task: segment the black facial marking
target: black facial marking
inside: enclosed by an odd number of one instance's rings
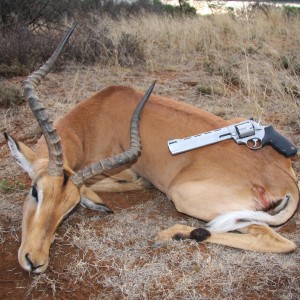
[[[250,219],[242,218],[241,219],[237,219],[235,222],[236,224],[241,223],[248,223],[252,221]]]
[[[25,258],[27,262],[31,269],[32,271],[34,268],[34,266],[32,262],[29,257],[29,256],[28,252],[25,256]]]
[[[63,186],[65,186],[67,184],[69,177],[66,173],[67,172],[63,172],[64,176]]]
[[[125,184],[129,182],[125,180],[124,180],[118,180],[118,183],[123,184]]]
[[[198,229],[194,229],[190,234],[190,238],[196,240],[197,242],[201,242],[205,240],[210,236],[211,236],[211,233],[207,230],[203,228],[196,228]]]
[[[30,259],[29,256],[28,252],[25,256],[25,258],[27,262],[31,269],[31,271],[33,271],[40,267],[42,267],[44,264],[39,265],[35,266],[34,265]]]
[[[77,210],[79,205],[78,204],[74,206],[73,209],[72,209],[65,215],[64,216],[60,221],[58,225],[57,224],[57,228],[72,214]]]
[[[32,187],[31,194],[34,199],[35,197],[35,199],[38,203],[38,193],[35,185],[33,186]]]
[[[72,209],[65,215],[64,216],[61,222],[65,220],[78,209],[79,205],[77,204],[72,208],[74,209]]]
[[[4,136],[6,140],[7,142],[8,140],[8,135],[5,131],[4,134]]]
[[[20,151],[19,145],[17,141],[13,138],[11,136],[11,138],[14,142],[15,143],[18,150]],[[10,136],[5,132],[4,131],[4,136],[7,142],[8,142]]]

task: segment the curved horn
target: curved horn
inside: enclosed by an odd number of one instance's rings
[[[105,171],[117,168],[123,165],[131,162],[136,160],[140,154],[141,150],[141,145],[139,131],[139,124],[140,116],[144,106],[149,98],[152,92],[155,85],[156,81],[154,81],[141,100],[137,106],[134,112],[131,120],[130,133],[130,147],[125,151],[119,154],[92,164],[88,167],[75,173],[71,178],[71,179],[76,186],[79,187],[87,180]]]
[[[77,24],[75,22],[72,27],[68,31],[65,35],[48,61],[38,70],[32,73],[24,82],[24,92],[25,96],[34,115],[40,126],[45,138],[48,147],[49,155],[48,173],[52,176],[59,176],[63,174],[63,155],[61,143],[60,138],[56,132],[56,130],[53,126],[53,122],[49,119],[49,115],[42,103],[36,94],[35,88],[45,77],[51,69],[58,58]]]

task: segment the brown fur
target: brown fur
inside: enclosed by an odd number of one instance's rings
[[[141,116],[140,131],[142,146],[142,154],[135,164],[126,166],[97,178],[103,181],[103,187],[108,184],[110,190],[117,191],[140,189],[148,186],[149,182],[166,194],[174,203],[178,211],[203,220],[209,221],[221,214],[231,211],[254,210],[264,210],[286,195],[291,195],[291,201],[278,220],[274,217],[275,226],[285,222],[295,213],[299,199],[299,195],[294,172],[290,160],[281,155],[269,146],[257,151],[250,150],[245,146],[238,145],[233,141],[226,141],[206,147],[175,156],[170,155],[167,145],[167,141],[174,138],[181,138],[222,127],[236,122],[236,120],[227,121],[209,113],[186,104],[158,96],[151,96]],[[80,103],[55,124],[57,131],[61,138],[64,156],[64,169],[69,175],[91,163],[119,153],[129,146],[129,130],[131,115],[143,94],[131,88],[120,86],[111,86]],[[21,146],[22,152],[34,164],[34,170],[30,177],[43,190],[44,196],[38,213],[36,204],[29,198],[25,201],[23,223],[22,244],[19,251],[19,259],[22,266],[28,268],[25,257],[28,252],[33,265],[44,265],[35,272],[43,272],[48,264],[48,254],[50,245],[57,226],[67,211],[79,202],[84,193],[89,200],[95,203],[102,203],[101,199],[89,189],[85,188],[79,191],[69,180],[64,187],[62,177],[49,177],[45,173],[48,152],[43,137],[37,143],[35,154],[25,146]],[[257,235],[258,225],[254,234],[251,228],[247,230],[247,235],[237,235],[226,233],[213,234],[206,240],[236,247],[260,251],[287,252],[295,248],[288,240],[287,247],[280,246],[286,241],[273,238],[274,234],[271,229],[261,228],[263,235]],[[171,230],[171,234],[159,235],[156,239],[161,241],[168,240],[178,232]],[[189,228],[183,233],[189,235],[194,228]],[[101,190],[101,181],[96,184],[97,190]],[[269,244],[267,236],[272,237],[273,244]]]

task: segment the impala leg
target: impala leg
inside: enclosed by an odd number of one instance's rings
[[[111,173],[110,175],[109,173],[104,176],[100,175],[93,178],[88,182],[90,188],[95,192],[122,192],[140,190],[146,189],[151,187],[151,185],[148,181],[143,178],[139,176],[130,169],[126,169],[116,174]]]
[[[194,239],[200,242],[204,241],[206,239],[210,236],[210,232],[207,230],[203,228],[197,228],[185,225],[179,224],[177,224],[167,229],[160,232],[155,238],[154,247],[157,247],[172,241],[173,240]],[[192,235],[193,230],[194,231],[197,230],[198,234],[197,232],[198,237]]]
[[[86,187],[84,184],[81,188],[81,198],[80,202],[83,207],[106,212],[112,212],[112,210],[106,206],[101,198],[98,194],[98,192],[121,192],[139,190],[151,187],[151,184],[133,172],[129,168],[121,172],[114,174],[113,173],[104,175],[101,174],[92,178],[87,183],[90,187]]]
[[[217,181],[203,180],[205,181],[176,182],[169,188],[168,195],[173,202],[177,210],[193,217],[210,222],[205,228],[196,228],[179,224],[159,233],[155,240],[155,246],[175,239],[193,239],[200,242],[208,242],[248,250],[262,252],[287,253],[295,250],[297,245],[281,236],[267,225],[268,220],[274,218],[276,214],[272,216],[265,212],[253,210],[253,196],[248,188],[243,189],[238,186],[219,185]],[[236,234],[236,229],[240,232]]]
[[[228,232],[211,232],[204,228],[196,228],[180,224],[177,224],[161,232],[156,236],[154,246],[156,247],[174,240],[185,239],[192,239],[198,242],[205,242],[224,245],[230,247],[242,249],[259,252],[284,253],[292,252],[296,249],[296,245],[291,241],[281,236],[268,226],[266,225],[260,225],[256,224],[247,226],[239,231],[242,233]]]
[[[243,234],[229,232],[225,233],[212,233],[210,237],[206,241],[211,243],[215,243],[236,248],[260,252],[282,253],[286,253],[293,252],[296,248],[295,243],[283,237],[277,233],[271,228],[266,225],[254,224],[243,228],[239,230]]]

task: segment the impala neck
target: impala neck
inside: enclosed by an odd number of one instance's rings
[[[79,141],[74,142],[70,139],[66,139],[62,138],[63,157],[64,159],[64,167],[67,167],[75,171],[84,167],[84,157],[82,149],[82,146]],[[38,157],[42,159],[49,159],[49,157],[47,145],[45,140],[43,136],[37,142],[35,151]],[[68,133],[65,133],[61,136],[68,135]],[[63,142],[67,140],[67,143]],[[64,130],[67,131],[69,130]]]

